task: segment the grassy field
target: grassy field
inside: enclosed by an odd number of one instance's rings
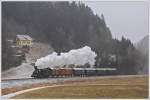
[[[80,99],[87,98],[148,98],[148,77],[146,76],[142,77],[135,77],[117,78],[108,78],[93,80],[82,82],[65,83],[64,86],[52,87],[36,90],[18,95],[12,98],[15,99],[21,99],[26,98],[34,99],[47,98],[47,99],[51,98],[56,99],[61,98],[65,99],[66,98],[73,98],[71,99],[78,98],[82,98]]]

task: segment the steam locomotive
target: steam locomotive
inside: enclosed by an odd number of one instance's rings
[[[34,70],[35,69],[31,76],[31,77],[36,78],[41,78],[56,77],[60,77],[65,76],[65,77],[80,76],[96,76],[111,75],[115,75],[116,73],[116,68],[48,68],[38,69],[37,66],[34,66]]]

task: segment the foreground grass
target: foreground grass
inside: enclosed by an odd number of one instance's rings
[[[43,98],[81,98],[148,98],[148,77],[131,77],[133,78],[128,77],[126,78],[116,78],[100,79],[92,81],[80,82],[75,82],[71,84],[65,84],[64,86],[52,87],[41,89],[33,91],[26,93],[21,94],[14,97],[12,97],[16,99],[19,98],[19,99],[26,98],[36,99]]]

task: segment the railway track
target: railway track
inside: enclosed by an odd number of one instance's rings
[[[62,82],[68,80],[75,80],[90,79],[96,79],[111,78],[124,78],[131,77],[129,78],[136,77],[142,77],[146,75],[117,75],[115,76],[98,76],[84,77],[57,77],[43,78],[39,79],[29,78],[15,79],[3,79],[1,82],[1,87],[2,89],[7,88],[16,87],[21,86],[34,84],[41,83],[55,83]]]
[[[71,77],[60,76],[62,77],[57,76],[59,77],[55,77],[43,78],[31,78],[33,77],[28,78],[24,78],[12,79],[1,79],[1,81],[7,81],[20,80],[29,80],[34,79],[38,80],[43,79],[50,79],[55,78],[55,79],[60,78],[64,79],[62,78],[69,78]],[[95,77],[105,77],[103,78],[108,77],[136,77],[134,76],[140,77],[147,76],[145,75],[106,75],[104,76],[92,76]],[[88,76],[78,76],[79,77],[90,77]],[[77,77],[77,76],[73,76],[73,77]]]
[[[33,78],[21,78],[17,79],[3,79],[0,81],[9,81],[20,80],[24,80],[35,79]]]

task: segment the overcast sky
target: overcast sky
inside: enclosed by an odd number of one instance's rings
[[[109,27],[112,33],[113,38],[116,38],[121,39],[122,36],[124,36],[129,39],[134,43],[138,41],[146,35],[148,35],[149,31],[148,28],[148,20],[149,16],[148,11],[148,2],[144,1],[135,2],[127,1],[122,2],[114,1],[116,2],[112,1],[113,2],[108,1],[104,2],[100,1],[85,1],[87,2],[83,2],[87,5],[93,10],[95,14],[97,14],[100,16],[103,12],[107,26]]]

